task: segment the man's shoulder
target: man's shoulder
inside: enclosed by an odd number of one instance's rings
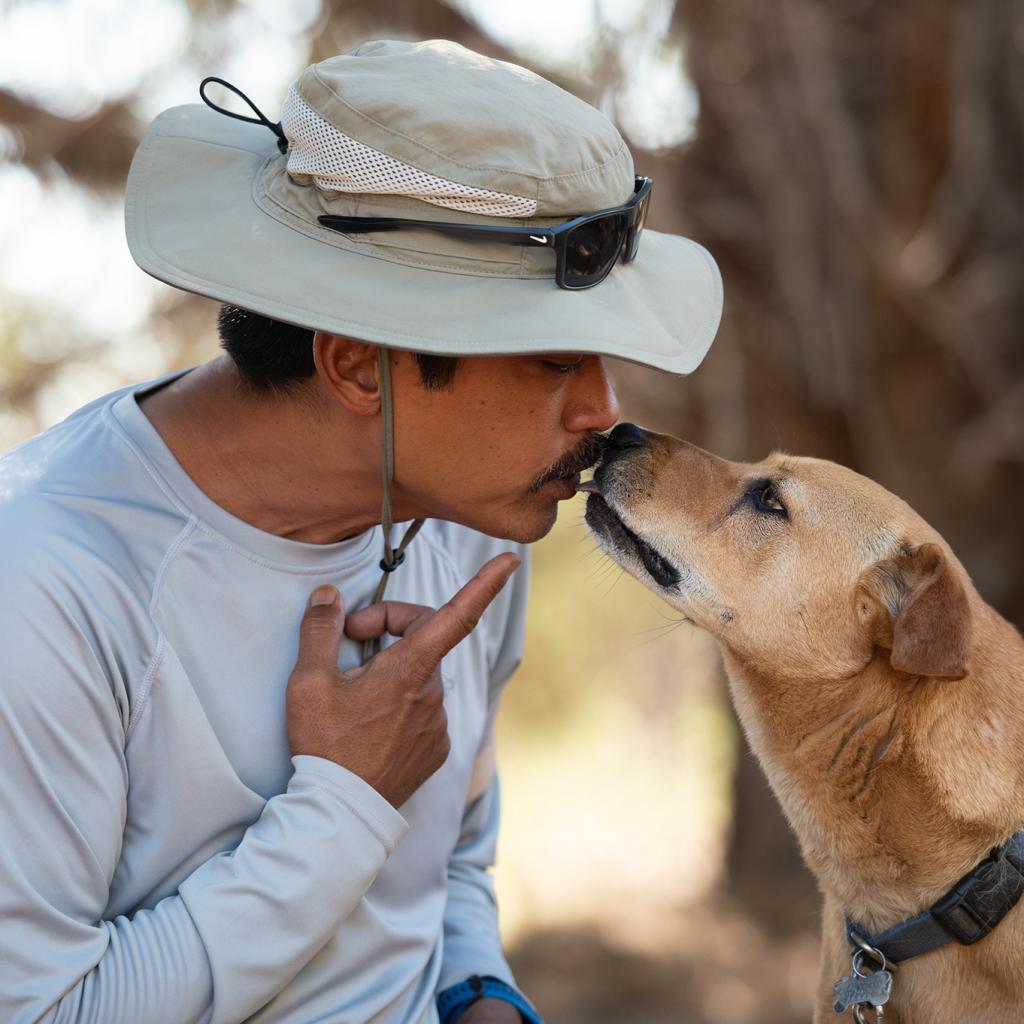
[[[0,457],[0,563],[4,568],[4,585],[0,589],[0,644],[3,654],[0,701],[9,712],[28,701],[42,707],[59,707],[74,692],[96,692],[109,687],[122,710],[128,707],[123,671],[146,660],[156,639],[148,608],[160,562],[184,524],[183,518],[164,502],[148,472],[119,434],[105,408],[117,395],[101,399]],[[33,675],[33,687],[14,700],[26,675]]]
[[[82,491],[82,481],[90,481],[84,489],[89,490],[104,476],[103,471],[116,447],[106,411],[122,392],[115,392],[97,399],[72,413],[65,419],[29,438],[0,456],[0,508],[30,501],[40,493],[58,493],[73,488]]]
[[[0,456],[0,562],[5,568],[5,589],[33,579],[54,582],[57,577],[82,569],[85,563],[142,568],[161,547],[164,537],[181,529],[181,514],[169,507],[147,471],[117,431],[107,410],[121,393],[117,391],[82,408],[63,421]]]

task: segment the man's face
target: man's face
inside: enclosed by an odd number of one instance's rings
[[[409,514],[458,522],[491,535],[528,543],[546,535],[556,520],[559,501],[573,497],[576,475],[597,460],[596,432],[611,429],[619,415],[618,402],[601,358],[595,355],[557,354],[460,358],[451,388],[427,390],[422,383],[414,355],[396,352],[393,362],[396,472],[393,493],[396,517]]]

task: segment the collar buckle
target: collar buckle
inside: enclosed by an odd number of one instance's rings
[[[930,908],[932,916],[958,943],[970,945],[987,936],[1019,900],[1024,884],[1024,876],[1005,854],[1004,850],[998,850],[957,883],[950,891]]]

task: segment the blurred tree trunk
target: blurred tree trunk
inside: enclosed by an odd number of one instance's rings
[[[1011,0],[908,0],[898,5],[862,0],[678,0],[673,27],[684,42],[701,107],[697,137],[686,149],[654,159],[663,205],[679,218],[674,227],[700,239],[717,257],[726,280],[726,314],[720,336],[700,371],[677,387],[666,427],[733,458],[762,458],[772,447],[838,459],[900,494],[949,539],[986,599],[1019,624],[1024,620],[1024,543],[1019,520],[1024,497],[1024,373],[1022,269],[1024,250],[1024,71],[1021,58],[1022,4]],[[770,868],[801,873],[787,829],[750,755],[742,757],[736,776],[736,829],[731,857],[735,884],[745,895],[773,883]]]
[[[725,864],[728,894],[762,922],[768,934],[783,935],[806,928],[817,912],[819,903],[815,881],[803,863],[795,837],[783,818],[780,808],[755,757],[744,738],[740,744],[734,779],[732,819],[733,830]]]

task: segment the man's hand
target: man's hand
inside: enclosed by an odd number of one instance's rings
[[[458,1024],[521,1024],[522,1018],[515,1006],[504,1000],[493,998],[483,998],[469,1006],[458,1018]]]
[[[440,671],[440,660],[476,627],[478,620],[518,566],[520,560],[508,552],[491,560],[440,610],[399,602],[381,602],[346,617],[338,590],[325,586],[314,591],[301,624],[298,660],[287,687],[287,728],[292,755],[310,754],[333,760],[361,777],[398,808],[446,761],[450,747]],[[359,667],[343,672],[336,667],[342,633],[359,642],[389,634],[402,638]]]

